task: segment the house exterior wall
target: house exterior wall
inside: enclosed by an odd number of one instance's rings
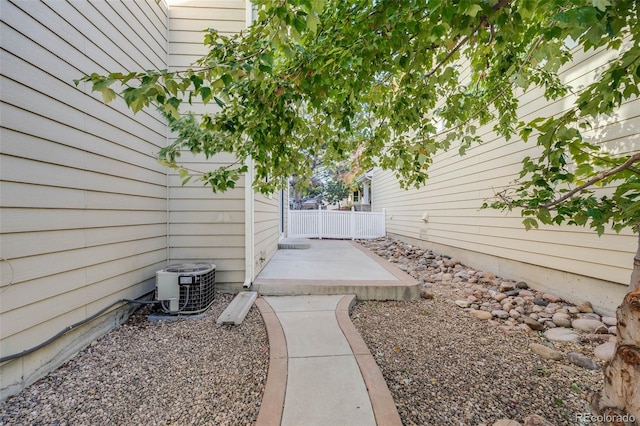
[[[479,129],[485,143],[470,148],[465,156],[459,157],[455,148],[437,155],[430,170],[428,183],[420,189],[402,190],[391,172],[377,170],[373,178],[373,207],[375,211],[386,209],[388,235],[456,257],[469,266],[494,272],[502,276],[526,281],[533,287],[546,290],[573,301],[588,299],[600,311],[612,314],[627,290],[637,239],[628,231],[618,234],[608,232],[600,238],[590,229],[565,226],[560,227],[542,226],[537,230],[525,231],[518,212],[509,214],[491,209],[479,210],[481,204],[517,178],[523,157],[536,155],[536,148],[515,138],[508,142],[494,134],[489,125]],[[604,120],[592,131],[586,134],[615,152],[628,153],[640,150],[640,100],[636,99],[626,103],[615,117]],[[576,87],[590,83],[595,70],[604,65],[612,53],[577,53],[574,62],[563,70],[562,78]],[[532,119],[541,114],[557,113],[569,107],[570,99],[549,103],[536,90],[521,95],[519,115],[525,119]]]
[[[246,229],[252,229],[252,250],[253,264],[250,279],[255,277],[275,252],[279,237],[278,211],[279,194],[270,197],[254,194],[252,203],[246,203],[245,178],[241,180],[235,188],[222,193],[213,193],[210,187],[203,187],[201,183],[189,183],[184,187],[176,173],[170,173],[169,230],[170,237],[169,258],[171,263],[197,260],[216,264],[216,285],[224,291],[238,291],[246,278]],[[197,0],[169,0],[169,68],[175,70],[186,69],[207,52],[203,44],[204,30],[214,28],[224,35],[237,34],[247,26],[246,2],[242,0],[207,1]],[[235,158],[230,154],[221,154],[210,160],[184,151],[181,158],[189,169],[205,172],[234,162]],[[214,112],[218,109],[214,103],[206,104],[194,102],[190,109],[196,113]],[[247,205],[251,205],[253,222],[252,226],[245,228],[246,211]]]
[[[35,346],[59,332],[123,298],[138,298],[154,291],[155,272],[170,263],[205,260],[217,265],[216,282],[222,290],[238,290],[245,279],[245,222],[248,217],[255,231],[250,247],[266,261],[278,247],[278,198],[254,197],[251,210],[246,211],[245,182],[242,178],[236,189],[214,195],[210,188],[194,183],[183,186],[178,176],[155,161],[158,150],[172,140],[163,119],[151,109],[133,115],[121,100],[105,105],[100,96],[84,83],[76,88],[72,81],[88,73],[188,67],[203,52],[201,29],[214,26],[224,33],[238,32],[246,26],[244,1],[85,1],[81,2],[0,0],[1,39],[0,122],[0,356],[15,354]],[[73,356],[78,350],[126,319],[133,307],[117,305],[110,312],[74,330],[40,350],[0,365],[0,400],[22,389]],[[183,158],[190,169],[205,171],[234,161],[233,154],[221,154],[210,160],[185,154]],[[201,112],[210,106],[194,105],[195,112]]]
[[[167,142],[165,122],[152,111],[143,111],[134,116],[122,102],[103,103],[100,94],[91,93],[88,85],[74,86],[73,81],[86,73],[165,68],[167,53],[167,7],[152,0],[115,2],[95,1],[72,2],[0,0],[1,75],[0,124],[0,233],[0,355],[5,356],[36,346],[66,327],[84,319],[121,298],[137,298],[153,290],[155,271],[165,266],[167,241],[167,171],[156,162],[154,155]],[[66,360],[82,347],[126,317],[126,313],[119,310],[70,333],[35,353],[3,364],[0,368],[0,400],[19,390]]]
[[[261,194],[255,194],[254,199],[254,268],[253,279],[261,271],[275,253],[280,239],[279,223],[280,217],[279,213],[280,205],[279,197],[281,196],[279,191],[271,196],[265,196]]]

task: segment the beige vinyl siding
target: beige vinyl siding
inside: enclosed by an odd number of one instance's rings
[[[279,227],[279,209],[280,205],[279,201],[280,193],[279,191],[268,197],[261,194],[255,194],[254,201],[254,262],[255,266],[253,279],[258,274],[271,258],[277,249],[280,236]]]
[[[177,174],[171,171],[169,181],[169,258],[171,263],[195,261],[205,261],[216,265],[216,284],[222,289],[239,288],[245,279],[245,183],[243,178],[235,188],[223,193],[213,193],[209,186],[203,186],[201,182],[192,182],[184,186]],[[240,32],[245,26],[245,1],[213,1],[191,0],[187,1],[169,1],[169,69],[184,69],[190,67],[194,61],[206,53],[203,43],[204,29],[212,27],[229,34]],[[235,159],[231,154],[221,154],[209,160],[184,151],[180,160],[190,169],[205,172],[232,163]],[[195,113],[215,112],[215,104],[194,103],[190,108]]]
[[[515,138],[508,142],[497,136],[488,125],[478,130],[485,143],[471,147],[465,156],[458,157],[457,148],[437,154],[430,170],[428,183],[420,189],[402,190],[390,171],[376,171],[373,182],[373,206],[375,210],[387,209],[387,230],[390,235],[461,257],[474,267],[494,268],[494,272],[512,274],[538,287],[549,289],[568,297],[590,297],[595,305],[611,312],[621,300],[617,298],[629,281],[636,240],[629,230],[620,234],[609,232],[599,238],[592,230],[567,226],[559,227],[541,226],[539,230],[524,231],[520,214],[478,209],[482,204],[517,178],[524,156],[537,156],[537,149],[533,143],[525,144]],[[618,154],[639,151],[640,100],[635,99],[626,103],[615,117],[602,120],[595,129],[585,134]],[[593,70],[602,65],[611,57],[612,52],[596,53],[577,53],[574,62],[563,71],[562,78],[577,88],[588,84],[593,75]],[[571,105],[571,98],[548,103],[539,91],[533,90],[522,95],[519,114],[524,120],[564,111]],[[579,287],[589,281],[589,291],[583,292]],[[544,272],[543,268],[557,272]]]
[[[244,281],[244,250],[245,240],[244,225],[245,221],[244,182],[234,189],[221,193],[213,193],[210,187],[205,187],[200,183],[190,183],[183,186],[179,177],[173,174],[169,179],[170,185],[170,225],[169,256],[171,264],[195,261],[205,261],[216,265],[216,284],[222,286],[240,284]],[[197,166],[204,170],[209,170],[223,163],[210,162],[203,163],[190,163],[189,168]]]
[[[153,0],[114,2],[12,1],[0,0],[1,19],[0,80],[0,233],[0,353],[4,356],[23,351],[42,342],[64,328],[91,315],[120,298],[137,298],[153,290],[155,271],[165,266],[167,257],[167,204],[166,171],[155,160],[154,155],[166,142],[166,125],[154,112],[141,112],[134,116],[120,99],[106,106],[100,96],[83,83],[77,89],[72,81],[87,73],[166,68],[167,8]],[[118,321],[112,318],[106,326],[93,324],[75,331],[35,354],[2,365],[2,397],[33,381]]]
[[[170,40],[168,66],[172,69],[182,69],[190,67],[198,59],[208,52],[203,43],[205,32],[210,28],[214,28],[223,35],[230,35],[238,33],[246,27],[245,0],[215,0],[211,1],[195,0],[189,0],[181,1],[169,0],[170,7],[169,24],[170,31],[169,36]]]

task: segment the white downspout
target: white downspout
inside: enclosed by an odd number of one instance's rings
[[[171,169],[165,166],[161,166],[166,170],[166,230],[165,265],[168,266],[171,260],[170,256],[171,256],[170,244],[171,238],[171,213],[170,204],[171,200],[170,193],[171,184],[170,177]],[[171,47],[171,41],[169,37],[171,33],[169,26],[170,24],[170,5],[168,0],[165,3],[167,10],[167,14],[165,18],[166,36],[166,42],[165,47],[166,51],[165,58],[165,65],[168,69],[169,59],[169,54]],[[171,134],[168,123],[165,126],[165,147],[169,146]]]
[[[248,157],[246,161],[248,170],[245,174],[245,195],[245,225],[244,229],[245,233],[245,279],[243,284],[243,288],[248,288],[252,285],[254,269],[254,215],[253,213],[254,209],[253,176],[253,160]]]
[[[248,170],[245,174],[245,190],[244,194],[245,198],[245,225],[244,229],[245,235],[245,279],[243,284],[243,288],[247,289],[251,287],[253,279],[254,269],[254,196],[253,188],[254,168],[253,159],[248,157],[246,161]],[[245,0],[245,19],[246,27],[249,27],[253,21],[253,5],[250,0]]]

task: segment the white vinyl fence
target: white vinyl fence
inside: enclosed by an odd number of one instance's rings
[[[347,239],[370,239],[386,236],[385,219],[385,211],[379,212],[334,211],[320,210],[289,210],[288,221],[288,237],[293,238],[324,238]]]

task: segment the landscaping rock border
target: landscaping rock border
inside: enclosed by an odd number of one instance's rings
[[[500,422],[516,425],[583,425],[589,408],[584,396],[587,390],[597,390],[602,388],[602,356],[594,357],[594,350],[615,338],[612,318],[598,316],[589,303],[572,304],[552,294],[535,291],[525,283],[496,276],[489,271],[478,271],[465,266],[458,260],[398,241],[384,238],[359,242],[420,281],[422,298],[419,302],[360,302],[354,312],[352,320],[363,336],[380,367],[396,402],[404,424],[473,425],[491,426]]]
[[[255,423],[261,403],[268,367],[268,342],[264,324],[257,308],[252,308],[242,324],[238,326],[216,326],[216,320],[232,299],[233,295],[217,293],[214,303],[202,318],[151,322],[147,321],[148,308],[141,308],[124,324],[93,343],[64,365],[18,394],[0,404],[0,425],[139,425],[164,424],[187,425],[250,425]]]

